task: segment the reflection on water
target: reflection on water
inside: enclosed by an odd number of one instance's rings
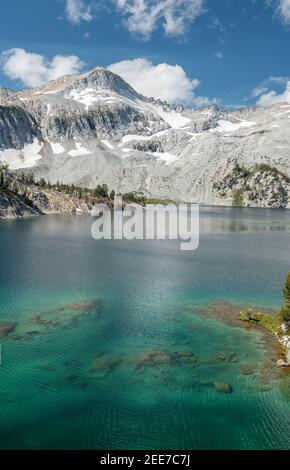
[[[200,213],[200,221],[201,231],[204,233],[240,232],[247,231],[247,232],[260,231],[270,232],[275,231],[290,231],[290,211],[288,210],[269,209],[239,208],[202,207]]]

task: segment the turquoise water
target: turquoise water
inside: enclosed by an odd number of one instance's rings
[[[281,290],[284,279],[290,268],[290,215],[288,211],[212,208],[203,208],[201,215],[202,231],[199,250],[192,252],[180,252],[178,243],[173,241],[93,241],[90,236],[91,217],[57,216],[0,223],[0,322],[15,322],[16,328],[7,338],[1,338],[0,396],[0,449],[290,449],[290,376],[269,377],[264,374],[268,359],[265,342],[260,333],[227,326],[215,320],[198,315],[201,308],[211,301],[246,303],[277,308],[282,301]],[[219,393],[214,386],[216,382],[231,385],[232,393]]]

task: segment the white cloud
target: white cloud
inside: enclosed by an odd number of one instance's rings
[[[78,24],[82,21],[88,22],[92,21],[93,17],[92,12],[92,8],[91,4],[87,4],[85,0],[66,0],[66,15],[68,20],[73,24]]]
[[[288,86],[290,82],[290,78],[286,76],[270,76],[252,90],[250,97],[247,99],[259,98],[257,104],[264,106],[270,106],[275,103],[283,101],[288,101],[289,99],[288,91]],[[272,89],[273,85],[279,87],[286,86],[286,89],[282,93],[278,93],[278,92]]]
[[[267,107],[271,106],[276,103],[281,102],[285,102],[290,103],[290,81],[288,81],[286,85],[286,89],[280,94],[273,90],[269,91],[265,94],[261,95],[257,103],[258,104],[262,106]]]
[[[253,89],[251,94],[251,98],[256,98],[268,92],[268,88],[266,86],[260,85],[262,86],[258,86]]]
[[[287,76],[270,76],[267,80],[268,83],[272,82],[281,85],[285,85],[289,81],[289,77]]]
[[[120,12],[124,17],[124,23],[127,29],[132,33],[138,35],[144,39],[149,39],[152,33],[157,26],[162,25],[167,36],[180,36],[184,34],[192,23],[205,11],[204,6],[205,0],[113,0]]]
[[[108,69],[119,75],[133,87],[137,91],[145,96],[163,100],[169,103],[184,103],[199,106],[206,105],[210,103],[208,98],[195,95],[195,90],[200,84],[199,80],[189,78],[182,67],[178,65],[173,66],[165,63],[156,65],[144,58],[138,58],[136,59],[123,61],[110,65]]]
[[[224,55],[222,51],[217,51],[214,55],[213,57],[217,59],[223,59],[224,57]]]
[[[20,80],[24,86],[31,87],[37,87],[49,81],[60,77],[64,75],[68,75],[77,73],[86,65],[76,56],[65,56],[57,55],[50,61],[43,56],[39,54],[28,52],[20,48],[16,48],[5,51],[1,55],[2,69],[7,76],[13,80]]]
[[[286,24],[290,24],[290,0],[278,0],[278,4],[277,9],[279,14],[282,19]]]

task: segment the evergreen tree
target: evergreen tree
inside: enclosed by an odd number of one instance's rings
[[[28,185],[33,185],[34,183],[34,174],[32,173],[28,173],[25,179],[25,180]]]
[[[18,185],[16,181],[15,180],[12,186],[12,190],[14,193],[18,193],[19,189]]]
[[[39,180],[39,184],[40,188],[45,188],[46,186],[46,182],[44,178],[42,178]]]
[[[108,186],[105,184],[101,185],[98,185],[93,192],[93,195],[94,197],[107,198],[109,197],[108,192]]]
[[[285,301],[284,305],[280,310],[280,314],[282,321],[286,322],[290,322],[290,272],[289,272],[285,282],[284,290],[283,291],[284,297],[284,301]]]
[[[289,272],[286,280],[284,290],[283,289],[285,303],[286,305],[290,305],[290,272]]]

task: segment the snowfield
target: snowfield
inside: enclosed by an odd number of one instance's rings
[[[72,150],[68,152],[70,156],[74,157],[87,155],[91,155],[92,152],[91,152],[87,149],[84,147],[83,147],[81,143],[76,142],[75,144],[76,148],[75,150]]]
[[[166,111],[159,107],[154,107],[154,109],[162,119],[166,122],[174,129],[179,129],[185,126],[191,122],[190,118],[185,117],[181,114],[174,111]]]
[[[101,140],[101,141],[107,148],[111,150],[115,148],[114,147],[108,140]]]
[[[0,161],[9,164],[9,168],[13,170],[29,168],[34,166],[38,160],[39,160],[43,157],[38,153],[43,149],[43,145],[39,143],[36,138],[33,143],[26,145],[22,150],[10,149],[0,150]]]
[[[54,154],[57,155],[63,154],[65,151],[64,147],[59,143],[52,143],[51,141],[50,145]]]
[[[234,132],[242,128],[249,128],[257,124],[254,122],[242,121],[238,123],[233,123],[229,121],[222,120],[218,120],[218,127],[209,131],[214,132],[218,132],[223,133]]]

